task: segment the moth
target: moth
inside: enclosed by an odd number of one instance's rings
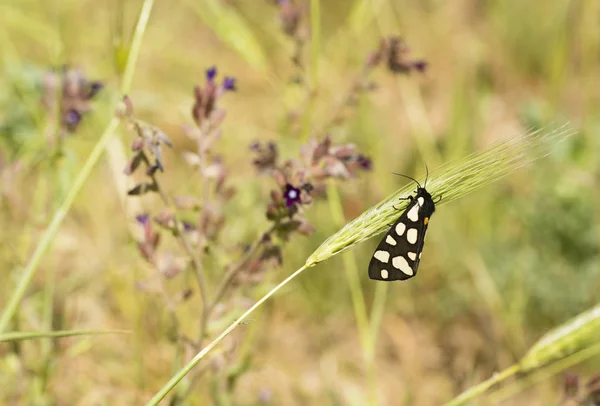
[[[386,234],[377,247],[370,261],[368,271],[370,279],[385,281],[406,280],[416,275],[420,261],[426,233],[430,219],[435,210],[435,203],[430,193],[414,179],[407,176],[398,174],[413,180],[417,184],[416,195],[404,198],[411,201]]]

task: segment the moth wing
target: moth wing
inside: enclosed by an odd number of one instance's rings
[[[385,235],[378,245],[372,258],[369,264],[369,278],[376,280],[385,281],[404,280],[409,279],[415,276],[417,272],[420,259],[420,255],[423,248],[427,228],[427,224],[420,212],[417,221],[413,221],[408,218],[408,212],[417,204],[415,199],[406,209]],[[416,240],[411,239],[416,231]]]

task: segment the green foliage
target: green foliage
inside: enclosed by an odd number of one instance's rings
[[[39,103],[42,92],[42,86],[44,74],[43,69],[27,64],[12,65],[6,66],[6,88],[0,94],[0,148],[11,159],[33,152],[38,152],[43,143],[37,135],[37,131],[42,120],[43,111]]]
[[[600,58],[599,2],[593,0],[424,2],[295,0],[305,17],[296,39],[282,30],[280,2],[186,1],[177,5],[148,1],[118,4],[66,0],[59,5],[38,1],[7,0],[0,7],[2,73],[0,79],[0,269],[0,403],[47,404],[58,403],[155,404],[175,389],[191,404],[258,404],[263,389],[272,394],[271,404],[440,404],[465,391],[448,404],[462,404],[506,384],[489,398],[517,404],[553,404],[563,397],[554,375],[568,368],[598,372],[598,309],[600,128],[598,70]],[[374,160],[371,174],[329,189],[327,203],[316,201],[305,211],[316,231],[310,238],[294,236],[283,252],[283,267],[267,274],[263,283],[243,288],[244,296],[209,323],[202,345],[184,340],[197,335],[202,302],[194,289],[184,313],[163,299],[195,279],[188,273],[165,288],[136,253],[135,209],[157,206],[149,193],[135,202],[126,199],[122,155],[114,102],[130,91],[139,116],[173,136],[174,149],[165,152],[161,183],[169,193],[198,191],[198,181],[180,159],[181,151],[195,150],[180,128],[189,118],[193,85],[201,81],[206,68],[215,65],[238,79],[239,91],[229,100],[219,152],[238,191],[227,207],[222,241],[232,242],[233,251],[216,244],[200,254],[212,283],[266,225],[263,204],[274,184],[253,174],[247,146],[254,141],[276,140],[284,157],[296,157],[307,136],[322,137],[321,124],[334,140],[358,144]],[[424,161],[432,168],[427,187],[440,202],[429,231],[419,276],[409,283],[383,284],[367,280],[366,269],[374,241],[369,239],[385,231],[405,204],[397,199],[412,192],[415,186],[390,174],[398,171],[424,181]],[[77,133],[55,148],[48,148],[53,119],[40,105],[38,84],[47,68],[78,64],[108,86],[104,106],[94,112],[83,136]],[[347,100],[345,93],[383,35],[402,34],[414,55],[431,63],[426,73],[399,78],[381,70],[364,79],[372,91]],[[219,370],[219,359],[231,349],[224,337],[239,339],[248,329],[254,332],[230,367]],[[56,340],[58,336],[105,332],[113,328],[131,329],[132,336],[112,335]],[[528,133],[494,145],[495,140],[569,120],[572,125]],[[279,290],[276,302],[261,306]],[[67,379],[74,369],[82,379]],[[535,382],[539,391],[523,391]]]

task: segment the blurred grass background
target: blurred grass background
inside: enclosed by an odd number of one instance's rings
[[[437,405],[513,363],[547,330],[597,303],[599,287],[598,183],[600,112],[600,3],[594,0],[502,1],[339,1],[322,2],[317,87],[311,108],[310,127],[316,130],[329,120],[370,51],[376,48],[382,36],[402,34],[415,56],[429,61],[425,75],[396,76],[376,71],[377,91],[360,98],[353,115],[330,133],[337,142],[352,142],[373,159],[374,171],[339,186],[344,215],[349,221],[404,183],[390,171],[424,177],[423,161],[431,168],[462,157],[500,139],[546,123],[569,121],[580,131],[552,155],[521,172],[435,212],[417,279],[390,285],[376,350],[377,399],[380,405]],[[0,402],[7,404],[139,404],[148,400],[179,367],[160,299],[134,288],[152,272],[138,254],[130,229],[132,205],[157,206],[155,199],[126,200],[118,188],[120,166],[103,159],[77,199],[20,308],[14,330],[83,329],[133,329],[131,336],[113,335],[0,345]],[[0,307],[10,295],[19,272],[112,113],[122,62],[142,2],[122,2],[2,0],[0,7],[2,70],[0,93],[2,203],[0,207]],[[239,90],[224,101],[227,114],[219,147],[239,194],[226,206],[227,224],[221,237],[228,245],[250,243],[267,224],[263,211],[272,183],[254,177],[248,146],[254,141],[276,140],[284,157],[296,156],[305,139],[291,128],[289,114],[304,105],[306,90],[289,82],[299,71],[290,61],[295,47],[278,25],[278,7],[275,1],[188,0],[155,3],[134,75],[132,93],[137,116],[163,129],[176,144],[165,156],[164,184],[170,194],[199,190],[180,154],[191,147],[180,126],[191,122],[192,86],[204,81],[204,71],[214,64],[222,74],[236,76]],[[241,374],[229,401],[238,405],[367,404],[367,378],[342,257],[334,258],[305,273],[232,337],[245,336],[241,353],[249,356],[251,366]],[[45,69],[66,64],[80,66],[89,77],[103,80],[105,88],[76,135],[67,138],[61,158],[50,157],[46,141],[48,126],[34,82]],[[306,214],[317,231],[309,238],[295,236],[284,252],[284,266],[268,275],[269,283],[280,280],[299,267],[316,247],[339,228],[326,202],[315,202]],[[521,391],[503,404],[528,405],[556,404],[561,398],[561,375]],[[368,279],[366,269],[377,238],[350,252],[359,270],[367,304],[372,301],[376,283]],[[187,404],[218,404],[208,379],[197,386]],[[195,332],[197,297],[191,298],[180,315]],[[598,371],[599,359],[592,359],[574,370],[585,376]],[[49,294],[52,298],[53,326],[46,326]],[[256,299],[268,289],[268,282],[248,294]],[[133,134],[123,130],[117,138],[128,146]]]

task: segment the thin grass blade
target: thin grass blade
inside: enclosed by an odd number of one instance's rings
[[[0,334],[0,342],[10,342],[35,339],[50,338],[58,338],[80,336],[110,334],[128,334],[132,331],[124,330],[67,330],[63,331],[49,331],[43,332],[39,331],[33,332],[13,332],[2,334]]]

